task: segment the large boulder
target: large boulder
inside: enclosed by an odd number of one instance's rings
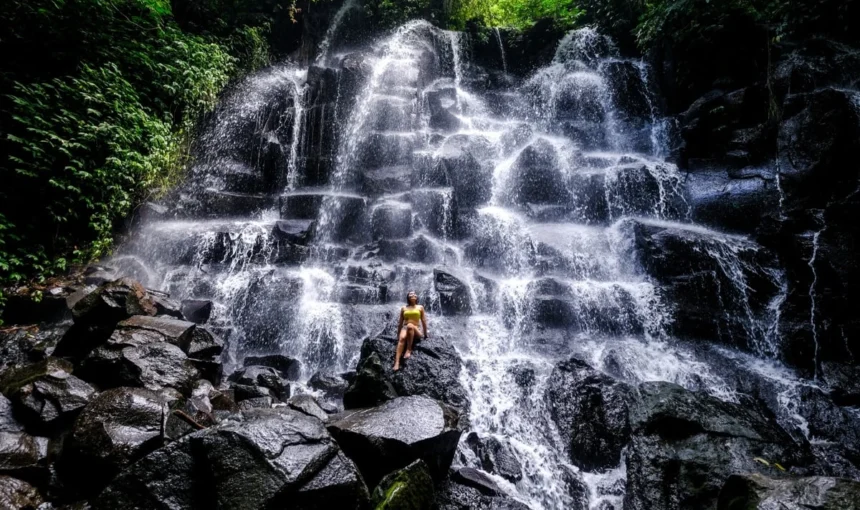
[[[512,203],[520,205],[531,204],[566,204],[570,202],[571,196],[567,188],[567,181],[564,167],[565,163],[553,145],[542,137],[524,149],[517,157],[511,168],[507,188],[508,198]]]
[[[119,323],[112,336],[122,337],[125,342],[139,344],[157,342],[165,342],[175,345],[187,353],[196,327],[194,323],[168,317],[133,316]]]
[[[355,462],[368,484],[374,486],[387,474],[420,459],[424,461],[434,479],[439,480],[445,477],[452,462],[461,432],[457,424],[459,417],[456,411],[443,403],[423,396],[398,397],[377,407],[351,411],[333,417],[328,427],[346,455]]]
[[[719,495],[717,510],[768,510],[773,509],[798,510],[814,508],[821,510],[846,510],[856,508],[860,503],[860,482],[844,479],[819,476],[800,478],[774,479],[758,474],[734,475],[728,478]]]
[[[443,314],[447,315],[470,314],[472,311],[471,293],[467,284],[463,282],[462,278],[458,278],[449,270],[434,269],[433,273],[434,277],[434,287],[439,296],[439,300]]]
[[[47,453],[48,439],[41,437],[34,437],[26,433],[23,426],[17,422],[13,414],[12,404],[0,394],[0,472],[17,476],[28,480],[41,481],[47,473],[47,467],[43,461]]]
[[[671,383],[655,382],[641,384],[639,388],[639,402],[631,412],[631,441],[626,451],[627,481],[624,508],[635,510],[659,508],[667,510],[713,508],[723,484],[730,475],[739,473],[774,472],[769,464],[778,463],[786,469],[800,468],[811,463],[812,458],[808,443],[795,441],[770,417],[759,412],[753,402],[746,402],[742,405],[722,401],[703,393],[691,392]]]
[[[21,417],[31,426],[38,430],[47,432],[54,428],[63,426],[73,419],[77,414],[96,394],[96,389],[72,374],[74,366],[67,361],[55,358],[49,358],[41,362],[5,371],[0,378],[0,390],[14,402],[21,411]]]
[[[158,310],[151,296],[139,283],[129,278],[123,278],[101,285],[93,291],[86,294],[77,301],[72,310],[74,325],[56,347],[54,354],[59,357],[68,357],[81,358],[109,337],[117,323],[137,315],[153,316],[157,314]]]
[[[467,437],[465,442],[474,452],[484,470],[502,477],[514,483],[522,479],[523,473],[521,464],[517,458],[509,442],[505,438],[500,439],[494,436],[480,436],[472,431]]]
[[[102,487],[122,469],[163,445],[165,429],[170,411],[166,397],[147,389],[139,388],[115,388],[104,392],[94,399],[79,415],[72,430],[71,436],[64,446],[61,467],[65,477],[73,482],[83,495],[96,491]],[[80,468],[84,465],[88,466],[84,471]]]
[[[43,507],[43,499],[35,488],[26,482],[4,475],[0,475],[0,508],[20,510],[37,510]]]
[[[273,368],[265,366],[257,366],[251,365],[243,368],[233,373],[229,379],[233,382],[240,386],[249,387],[260,387],[269,390],[265,393],[270,393],[275,397],[282,401],[286,401],[290,396],[291,390],[289,383],[281,377],[281,374]],[[237,400],[243,400],[239,396],[237,391]]]
[[[602,470],[615,467],[621,462],[621,454],[630,437],[629,411],[635,397],[635,389],[592,368],[586,362],[573,358],[556,365],[550,377],[545,396],[551,415],[567,447],[571,461],[580,468],[589,471]]]
[[[739,348],[756,351],[766,339],[765,332],[758,325],[758,321],[765,322],[773,312],[772,303],[782,290],[775,256],[768,250],[744,237],[732,236],[687,225],[643,220],[625,220],[621,228],[628,229],[633,240],[632,249],[642,271],[660,286],[667,302],[673,303],[675,310],[670,331],[679,336],[694,339],[716,340]]]
[[[280,376],[289,381],[297,381],[301,374],[301,363],[297,360],[281,354],[274,354],[270,355],[250,355],[245,357],[242,365],[246,367],[253,366],[260,366],[273,368],[279,372]]]
[[[94,503],[96,509],[121,508],[169,508],[176,509],[215,508],[240,509],[289,507],[304,510],[332,508],[363,509],[369,499],[366,486],[351,461],[342,454],[320,421],[296,411],[284,408],[247,410],[209,429],[197,432],[151,453],[126,469],[104,490]]]
[[[80,368],[81,377],[104,388],[112,388],[124,386],[145,388],[156,391],[166,388],[173,388],[184,394],[189,395],[194,382],[201,376],[199,370],[180,347],[168,342],[168,338],[178,341],[178,337],[167,337],[161,332],[129,325],[117,329],[105,343],[94,350],[82,361]],[[189,343],[192,336],[189,331],[188,338]]]
[[[349,385],[346,379],[339,375],[323,372],[317,372],[308,380],[307,385],[312,389],[322,393],[323,397],[327,399],[338,400],[342,399]]]
[[[416,510],[429,510],[433,508],[434,502],[434,483],[425,463],[419,459],[409,465],[384,477],[373,491],[371,505],[374,509],[383,510],[405,509]]]
[[[529,506],[502,494],[491,496],[485,494],[473,487],[461,483],[452,478],[440,484],[436,494],[436,503],[439,510],[528,510]]]
[[[388,335],[365,339],[362,345],[356,377],[344,396],[344,404],[347,409],[372,406],[399,396],[422,395],[439,400],[455,408],[466,417],[470,406],[466,392],[459,379],[462,363],[461,359],[452,345],[442,338],[433,337],[420,341],[413,346],[412,357],[402,361],[400,371],[393,372],[393,357],[396,349],[397,339]]]

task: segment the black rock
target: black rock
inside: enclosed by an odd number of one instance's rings
[[[368,484],[375,486],[385,474],[406,466],[417,459],[421,459],[426,463],[431,474],[437,480],[444,478],[452,461],[461,432],[457,427],[459,417],[454,410],[442,403],[423,396],[398,397],[374,408],[346,412],[342,415],[333,416],[328,427],[346,455],[355,462]]]
[[[73,316],[76,324],[102,324],[112,326],[121,321],[136,315],[155,315],[158,311],[149,294],[139,283],[128,278],[122,278],[115,281],[102,284],[94,291],[86,295],[76,303],[73,309]]]
[[[368,490],[360,474],[353,463],[342,452],[338,452],[329,462],[326,466],[319,470],[312,479],[290,494],[289,499],[289,507],[299,510],[326,510],[330,509],[359,510],[365,508],[369,499]]]
[[[156,391],[169,387],[178,390],[185,395],[189,394],[194,383],[200,376],[199,371],[181,348],[161,340],[161,336],[151,331],[134,329],[132,330],[118,330],[107,342],[90,353],[82,362],[79,370],[82,378],[105,388],[111,388],[124,386],[145,388]]]
[[[246,356],[243,362],[243,366],[263,366],[273,368],[280,372],[282,377],[290,381],[295,381],[299,379],[301,372],[301,365],[299,361],[284,355],[276,354],[271,355],[259,356]]]
[[[387,377],[383,363],[376,351],[360,359],[354,379],[347,389],[344,395],[344,408],[349,409],[370,407],[395,398],[398,396],[391,382]]]
[[[569,204],[570,198],[558,154],[552,144],[543,139],[539,139],[521,152],[511,169],[512,187],[512,195],[510,199],[513,203],[523,205],[528,203],[547,204]]]
[[[281,409],[277,410],[255,410],[243,412],[241,420],[227,422],[203,433],[191,436],[192,445],[199,453],[207,468],[210,486],[216,497],[216,506],[226,508],[259,508],[289,504],[293,491],[298,489],[326,467],[337,456],[338,448],[320,421],[296,411]],[[361,482],[347,461],[341,476],[349,481],[345,484],[326,484],[336,490],[352,490]]]
[[[459,379],[462,362],[454,347],[447,341],[442,338],[432,337],[414,344],[412,357],[401,362],[401,370],[393,372],[393,359],[397,342],[394,337],[381,336],[366,339],[362,345],[356,380],[351,384],[344,397],[344,404],[347,409],[371,406],[398,396],[424,395],[441,401],[457,409],[463,416],[467,416],[470,405],[465,391]]]
[[[642,383],[639,388],[640,400],[631,413],[632,438],[626,454],[627,478],[625,508],[640,510],[657,508],[674,509],[714,508],[722,484],[733,474],[775,470],[755,459],[780,464],[789,470],[810,464],[812,460],[808,444],[796,442],[770,418],[758,412],[754,406],[724,402],[703,393],[693,393],[669,382]]]
[[[384,477],[375,488],[372,495],[371,504],[372,508],[386,509],[405,508],[417,510],[429,510],[433,508],[434,502],[434,483],[425,463],[419,459],[409,465]]]
[[[72,324],[60,324],[56,325],[49,325],[22,327],[18,328],[12,327],[0,331],[0,373],[12,367],[18,367],[32,363],[42,361],[52,354],[56,345],[63,337],[70,328]]]
[[[258,409],[269,409],[273,408],[276,401],[277,401],[274,397],[267,396],[247,398],[238,402],[238,406],[241,411],[250,411]]]
[[[466,443],[475,453],[485,471],[498,475],[514,483],[522,479],[522,467],[515,455],[508,441],[492,436],[482,437],[472,431],[466,438]]]
[[[82,358],[109,338],[117,324],[136,315],[155,316],[158,310],[149,293],[137,282],[127,277],[100,285],[97,289],[81,297],[75,304],[72,310],[74,325],[57,345],[53,355],[59,357]]]
[[[0,430],[0,473],[11,475],[35,483],[43,483],[49,476],[46,458],[48,454],[49,439],[44,437],[34,437],[21,430],[12,430],[4,431]]]
[[[240,403],[246,400],[265,398],[272,398],[272,391],[268,388],[260,386],[240,384],[235,382],[230,384],[230,389],[232,390],[236,402]]]
[[[467,285],[459,278],[447,270],[434,269],[434,287],[439,295],[439,301],[443,314],[448,315],[454,315],[463,314],[468,315],[472,313],[471,293]]]
[[[290,396],[290,384],[281,377],[281,373],[277,370],[268,366],[259,366],[247,365],[234,373],[228,378],[239,386],[250,387],[258,387],[269,390],[273,396],[285,402]],[[249,396],[244,398],[239,396],[237,391],[237,400],[243,400],[246,398],[254,398]],[[262,394],[254,396],[266,396]]]
[[[209,319],[212,311],[213,305],[212,301],[208,300],[189,299],[181,301],[181,313],[185,320],[198,324],[205,324]]]
[[[208,329],[197,326],[192,333],[191,341],[186,352],[189,357],[197,359],[205,359],[217,357],[222,353],[224,346],[223,340]]]
[[[201,476],[192,451],[190,437],[186,437],[150,453],[121,472],[91,503],[93,510],[112,510],[120,508],[131,510],[147,510],[155,508],[168,508],[178,510],[190,510],[196,508],[210,508],[214,506],[214,494],[201,480]]]
[[[836,404],[844,406],[856,406],[860,405],[860,367],[849,365],[850,364],[826,362],[822,364],[821,368],[823,377],[831,389],[831,396]]]
[[[312,396],[304,394],[293,396],[286,401],[287,405],[291,408],[318,419],[324,422],[328,420],[329,416],[322,408]]]
[[[150,297],[156,308],[156,315],[159,316],[171,317],[175,319],[183,319],[184,317],[179,303],[172,300],[166,295],[153,294],[155,293],[149,291]]]
[[[459,483],[451,478],[439,485],[436,494],[436,503],[439,510],[528,510],[529,506],[504,495],[492,497],[482,494],[479,490]]]
[[[845,479],[815,476],[814,477],[775,479],[756,474],[734,475],[728,478],[719,495],[717,510],[753,510],[813,508],[823,510],[839,510],[856,508],[860,501],[860,482]]]
[[[0,376],[0,390],[21,409],[21,417],[37,430],[48,432],[52,429],[67,424],[96,394],[96,389],[72,374],[73,365],[65,360],[49,358],[39,363],[8,370]]]
[[[325,398],[336,400],[342,399],[345,392],[349,385],[348,381],[339,375],[321,372],[316,372],[308,381],[308,386],[313,389],[322,392]]]
[[[488,496],[496,496],[502,493],[499,487],[491,478],[481,471],[470,467],[463,467],[454,471],[451,475],[451,480],[460,484],[476,489],[482,494]]]
[[[112,336],[114,342],[119,341],[130,345],[157,342],[165,342],[175,345],[187,353],[196,327],[194,323],[167,317],[134,316],[119,323]]]
[[[165,428],[170,410],[165,398],[155,392],[141,388],[115,388],[104,392],[94,399],[81,413],[76,420],[71,437],[64,446],[61,466],[63,477],[73,483],[74,487],[84,495],[92,493],[100,489],[122,469],[163,445]],[[81,465],[86,465],[88,469],[82,470]]]
[[[313,220],[307,219],[293,219],[291,220],[278,220],[275,224],[273,231],[273,236],[278,239],[281,239],[293,244],[304,245],[308,242],[313,224]]]
[[[635,389],[595,370],[580,360],[573,358],[556,365],[550,377],[545,397],[550,412],[567,447],[571,461],[580,468],[588,471],[601,470],[615,467],[620,463],[622,450],[630,439],[629,408],[635,396]]]
[[[15,510],[37,510],[42,507],[43,500],[36,488],[21,480],[0,474],[0,508]]]

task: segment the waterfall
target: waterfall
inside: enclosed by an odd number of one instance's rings
[[[717,232],[691,223],[680,171],[663,157],[665,127],[651,94],[646,63],[621,57],[613,41],[590,28],[571,31],[562,39],[551,62],[520,82],[509,81],[499,91],[475,90],[476,72],[460,33],[441,30],[424,21],[409,22],[354,54],[331,57],[341,21],[355,3],[347,0],[334,17],[314,65],[307,70],[284,64],[250,77],[227,98],[204,133],[187,183],[181,188],[170,217],[150,219],[118,251],[114,264],[177,297],[214,300],[212,327],[227,340],[232,364],[250,353],[285,353],[301,360],[305,380],[318,371],[337,373],[354,368],[362,340],[390,324],[405,291],[416,288],[427,307],[431,330],[450,339],[465,362],[460,378],[471,399],[470,431],[507,440],[525,473],[517,483],[493,475],[502,490],[532,508],[622,509],[624,494],[625,466],[590,473],[573,464],[549,412],[545,392],[555,364],[574,355],[626,382],[668,381],[730,401],[739,399],[733,383],[691,342],[682,341],[690,329],[701,330],[728,345],[726,357],[749,351],[773,361],[779,356],[779,314],[788,288],[779,267],[748,237]],[[451,269],[461,279],[473,304],[470,314],[442,315],[433,269]],[[768,372],[781,392],[785,423],[797,424],[797,413],[789,409],[798,383],[776,375]],[[815,336],[818,230],[813,237],[810,323]],[[461,444],[458,462],[479,466],[468,448]],[[504,72],[508,66],[499,30],[495,30]],[[754,283],[768,292],[752,292]]]

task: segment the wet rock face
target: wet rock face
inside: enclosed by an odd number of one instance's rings
[[[406,508],[417,510],[431,510],[435,502],[434,483],[426,464],[419,459],[409,465],[384,477],[375,488],[372,495],[371,506],[376,509],[383,510]]]
[[[73,365],[65,360],[49,358],[42,362],[4,371],[0,377],[0,390],[12,400],[21,410],[22,417],[35,429],[47,432],[68,422],[95,396],[96,390],[84,381],[72,375]]]
[[[383,336],[366,339],[362,345],[356,378],[347,391],[344,398],[344,404],[347,409],[351,408],[372,406],[398,396],[422,395],[439,400],[461,411],[464,416],[468,415],[469,403],[465,390],[459,380],[462,361],[453,346],[447,341],[441,338],[433,337],[414,344],[412,357],[401,362],[401,370],[393,372],[393,359],[398,341],[392,337]]]
[[[635,510],[655,508],[678,509],[710,508],[715,506],[722,485],[730,475],[737,473],[771,471],[766,465],[753,459],[760,458],[769,463],[779,463],[787,469],[809,465],[812,460],[808,444],[796,442],[770,418],[758,413],[752,405],[740,405],[721,401],[704,394],[691,392],[670,383],[640,384],[640,401],[631,413],[632,438],[626,453],[627,481],[624,507]]]
[[[104,490],[94,503],[95,509],[164,507],[185,509],[218,507],[236,509],[285,507],[303,509],[342,508],[363,508],[368,499],[367,488],[351,461],[342,454],[319,420],[290,409],[248,410],[212,428],[197,432],[151,453],[126,469]]]
[[[36,510],[41,507],[43,501],[37,490],[29,484],[23,481],[4,475],[0,475],[0,507],[4,508],[22,510]]]
[[[441,484],[437,490],[436,497],[436,503],[440,510],[465,510],[469,509],[492,510],[527,510],[529,506],[504,495],[487,496],[477,489],[457,482],[452,478]]]
[[[615,467],[620,463],[622,450],[630,438],[629,410],[635,399],[635,389],[604,374],[595,370],[580,360],[573,358],[557,365],[553,370],[545,396],[551,414],[561,435],[568,447],[569,456],[573,464],[587,471],[596,471]]]
[[[409,464],[417,459],[423,459],[435,480],[443,479],[452,461],[461,432],[457,426],[458,414],[443,403],[423,396],[397,397],[377,407],[345,412],[332,418],[328,428],[346,455],[354,461],[369,485],[375,486],[384,475]]]
[[[116,388],[102,393],[83,410],[74,425],[71,437],[64,448],[62,467],[69,478],[76,481],[79,489],[85,493],[101,487],[121,469],[154,450],[162,446],[169,410],[168,404],[164,397],[152,391],[141,388]],[[88,465],[88,470],[81,470],[81,465]]]
[[[501,440],[493,436],[480,437],[477,433],[473,432],[466,437],[466,443],[475,453],[485,471],[501,476],[514,484],[522,478],[523,473],[521,464],[514,453],[511,446],[507,440]]]
[[[627,220],[635,241],[634,250],[643,271],[660,284],[668,300],[676,306],[671,332],[683,338],[717,340],[735,347],[754,351],[763,338],[750,322],[765,320],[771,310],[770,306],[780,291],[780,281],[774,276],[778,263],[771,252],[744,238],[732,238],[716,239],[696,229],[656,222]]]
[[[781,508],[814,508],[824,510],[837,510],[854,508],[860,500],[860,483],[851,480],[818,476],[812,477],[775,479],[757,474],[733,475],[728,479],[720,492],[717,510],[763,510]]]

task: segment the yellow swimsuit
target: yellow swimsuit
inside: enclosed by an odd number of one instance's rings
[[[403,309],[403,316],[404,320],[408,322],[411,321],[415,321],[416,322],[420,320],[421,314],[421,310],[416,308],[417,309]]]

